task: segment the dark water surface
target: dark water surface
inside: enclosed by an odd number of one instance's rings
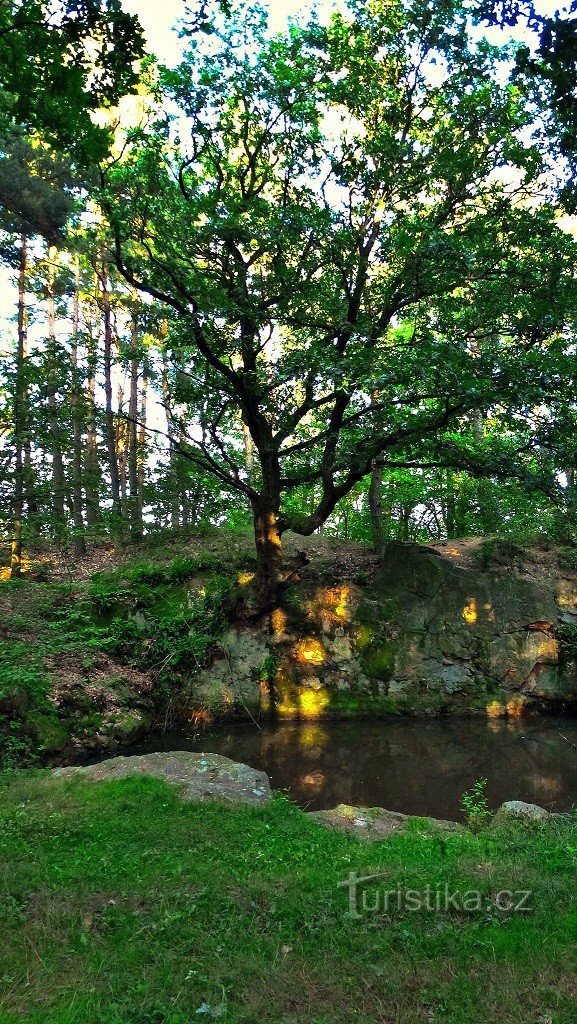
[[[408,813],[455,819],[460,817],[460,796],[479,778],[487,778],[487,792],[491,808],[510,798],[534,802],[554,811],[567,811],[577,805],[577,718],[527,718],[521,721],[462,719],[321,722],[220,726],[195,739],[174,733],[156,735],[130,753],[141,753],[152,750],[192,749],[221,754],[267,772],[275,789],[289,790],[290,797],[304,809],[324,809],[343,803],[365,806],[379,806]]]

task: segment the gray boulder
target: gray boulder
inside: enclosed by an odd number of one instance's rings
[[[512,800],[503,803],[496,812],[494,821],[501,822],[508,819],[523,819],[533,821],[541,821],[546,820],[552,817],[551,813],[542,807],[535,804],[517,800]]]
[[[361,839],[375,841],[386,837],[402,828],[413,816],[408,815],[378,807],[370,808],[341,804],[332,809],[310,812],[310,816],[323,825],[354,835]],[[425,818],[427,826],[431,826],[443,831],[452,831],[459,830],[460,826],[454,822],[439,819]]]
[[[108,781],[139,775],[156,777],[176,786],[182,799],[188,801],[203,801],[216,800],[232,803],[263,804],[270,800],[272,795],[268,776],[263,772],[216,754],[184,751],[150,753],[138,756],[112,758],[89,766],[73,766],[55,769],[53,775],[59,778],[81,776],[93,781]]]

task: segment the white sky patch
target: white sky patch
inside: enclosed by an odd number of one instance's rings
[[[166,64],[173,65],[177,63],[180,57],[182,44],[174,27],[179,19],[185,16],[187,3],[183,0],[122,0],[123,6],[127,12],[137,15],[145,32],[149,48]],[[269,10],[269,26],[274,31],[281,31],[286,27],[288,19],[292,17],[306,18],[314,6],[321,17],[327,17],[336,10],[346,5],[340,0],[318,0],[315,4],[298,0],[261,0],[261,5]],[[190,7],[194,10],[196,0],[191,0]]]
[[[177,21],[186,14],[186,0],[122,0],[124,9],[131,13],[137,15],[145,31],[149,47],[162,61],[172,66],[179,61],[182,45],[174,28]],[[337,9],[346,7],[344,0],[319,0],[315,3],[301,0],[261,0],[262,6],[269,9],[269,23],[272,31],[279,31],[286,27],[287,21],[290,17],[306,18],[307,14],[315,7],[321,18],[330,16]],[[498,45],[511,38],[520,41],[527,41],[527,32],[520,27],[515,29],[508,29],[504,32],[496,28],[490,29],[482,28],[479,33],[488,37],[492,43]],[[542,16],[553,16],[560,6],[558,0],[536,0],[535,7],[538,14]],[[195,0],[191,0],[191,6],[194,10]]]

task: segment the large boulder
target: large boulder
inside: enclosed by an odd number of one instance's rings
[[[272,796],[268,776],[263,772],[216,754],[185,751],[151,753],[128,757],[119,756],[88,766],[72,766],[54,769],[53,775],[59,778],[81,776],[93,781],[111,781],[137,775],[156,777],[176,786],[182,799],[188,801],[202,801],[217,800],[229,803],[244,803],[259,805],[266,803]]]
[[[544,821],[552,817],[551,813],[544,808],[535,804],[517,800],[511,800],[502,804],[497,811],[493,820],[496,823],[502,823],[511,819],[531,821]]]

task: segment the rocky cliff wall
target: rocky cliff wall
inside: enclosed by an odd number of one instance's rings
[[[577,699],[577,669],[568,649],[559,642],[564,629],[577,621],[577,574],[538,560],[524,565],[505,564],[482,569],[460,557],[460,549],[449,546],[441,551],[413,544],[392,543],[365,584],[336,578],[336,570],[305,578],[286,592],[281,605],[261,627],[242,625],[225,633],[211,667],[191,679],[188,702],[214,713],[273,713],[282,718],[312,718],[359,715],[455,713],[518,715],[528,709],[567,706]]]

